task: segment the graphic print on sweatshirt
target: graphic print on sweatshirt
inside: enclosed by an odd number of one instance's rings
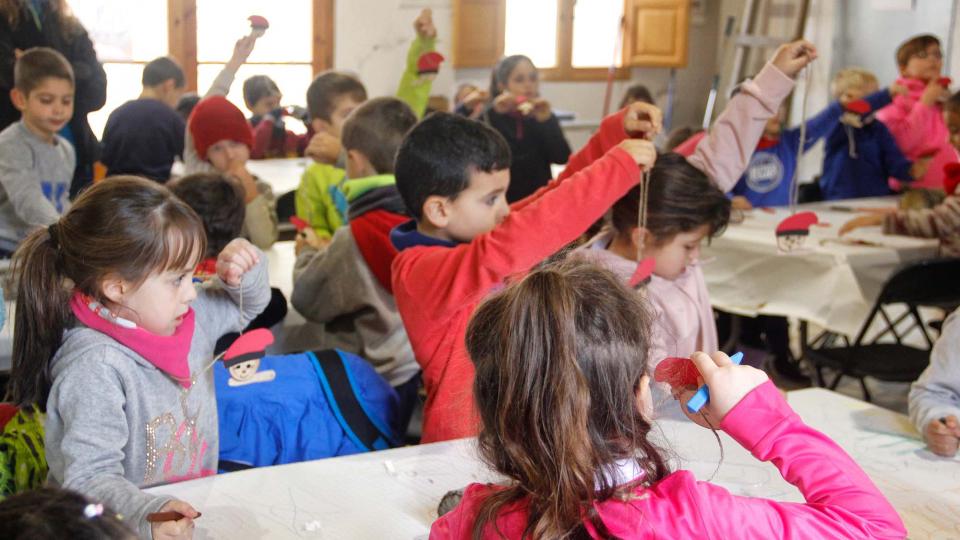
[[[190,392],[182,392],[180,399],[183,420],[178,424],[172,412],[167,412],[149,421],[146,426],[147,455],[144,482],[149,485],[159,482],[166,483],[177,482],[215,474],[216,470],[202,469],[203,457],[208,447],[207,441],[202,438],[198,430],[199,406],[193,415],[189,415],[187,401]],[[180,475],[176,473],[180,471],[186,471]]]
[[[749,189],[758,193],[768,193],[776,189],[783,180],[784,172],[784,165],[778,156],[773,153],[763,152],[759,152],[752,155],[746,175],[746,182]]]
[[[63,214],[68,207],[69,185],[61,182],[55,182],[44,180],[41,183],[41,188],[44,196],[54,207],[58,213]]]

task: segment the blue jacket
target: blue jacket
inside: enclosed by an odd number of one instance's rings
[[[756,151],[751,158],[747,170],[730,193],[746,197],[754,207],[785,206],[789,204],[792,180],[796,169],[798,148],[800,141],[800,127],[783,130],[778,142],[774,146]],[[827,135],[835,126],[841,117],[843,111],[839,102],[834,102],[806,122],[806,138],[803,151],[807,151],[820,139]]]
[[[863,127],[857,128],[838,123],[826,139],[824,164],[820,184],[825,200],[835,200],[889,195],[891,191],[888,184],[888,178],[892,177],[905,181],[913,181],[910,171],[912,164],[903,154],[886,126],[874,116],[875,112],[891,103],[889,90],[881,90],[866,97],[872,112],[865,116]],[[853,135],[853,150],[856,156],[852,157],[849,133]]]

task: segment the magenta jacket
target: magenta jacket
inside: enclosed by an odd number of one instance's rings
[[[897,513],[864,472],[838,445],[824,435],[804,424],[796,413],[792,411],[771,381],[751,392],[722,419],[721,428],[759,460],[772,462],[787,481],[797,487],[805,497],[807,503],[789,503],[759,498],[735,496],[722,488],[696,479],[690,471],[676,471],[652,486],[636,488],[634,497],[628,501],[613,499],[593,504],[599,516],[612,535],[624,539],[679,538],[796,539],[853,539],[904,538],[907,530]],[[431,529],[430,540],[469,539],[479,506],[487,495],[498,488],[492,485],[470,484],[457,508],[435,521]],[[527,524],[526,505],[521,501],[499,516],[496,524],[507,539],[520,539]],[[499,538],[492,524],[488,524],[483,538]],[[596,533],[588,522],[586,529],[596,539]]]

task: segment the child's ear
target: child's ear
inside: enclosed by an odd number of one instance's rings
[[[652,237],[646,229],[638,227],[631,228],[631,233],[630,235],[633,246],[648,245],[652,243]]]
[[[129,290],[126,283],[116,274],[107,276],[102,282],[101,287],[102,293],[107,299],[116,304],[122,304],[124,299],[125,292]]]
[[[11,101],[16,108],[20,111],[26,110],[26,103],[27,99],[25,95],[17,88],[10,89],[10,97]]]
[[[422,213],[424,219],[433,226],[439,229],[445,229],[449,224],[450,217],[449,208],[449,198],[431,194],[423,204]]]

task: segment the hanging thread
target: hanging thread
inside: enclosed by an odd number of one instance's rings
[[[640,227],[640,236],[637,245],[637,258],[638,264],[643,258],[643,254],[645,245],[647,217],[647,208],[649,189],[649,170],[645,167],[642,173],[642,178],[639,190],[638,226]]]
[[[798,202],[799,192],[799,170],[800,160],[805,150],[807,119],[807,99],[809,95],[809,90],[811,75],[811,69],[808,65],[804,70],[803,95],[801,107],[801,118],[799,142],[795,166],[793,173],[790,197],[790,215],[796,214],[796,206]]]

